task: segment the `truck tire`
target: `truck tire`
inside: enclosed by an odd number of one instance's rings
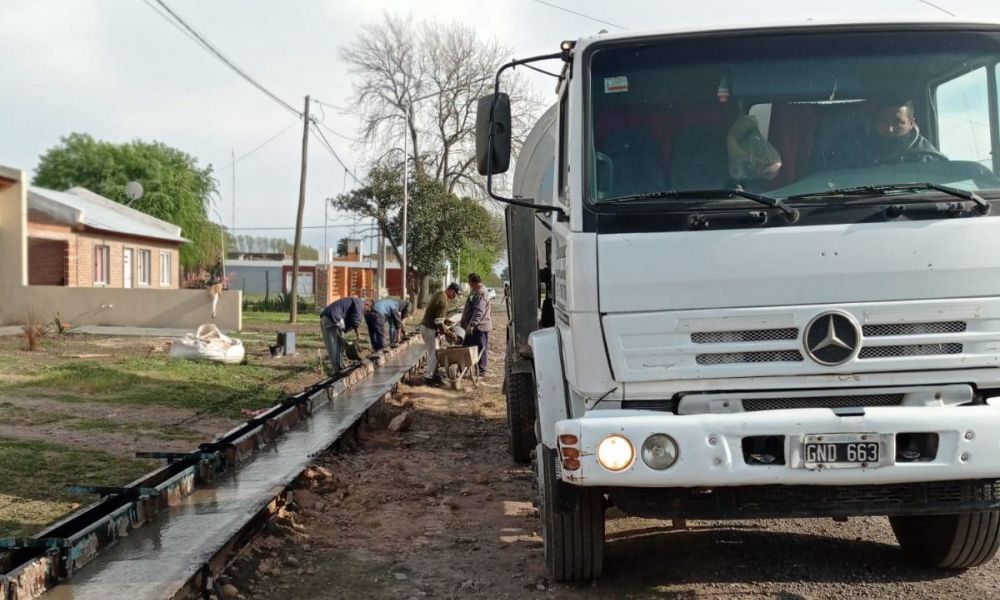
[[[890,517],[890,523],[904,555],[909,561],[921,566],[946,569],[964,569],[981,565],[993,558],[1000,544],[1000,511],[980,511],[960,514],[908,516]]]
[[[559,582],[588,581],[599,577],[602,571],[605,539],[604,518],[604,494],[599,488],[578,487],[572,510],[562,511],[557,508],[556,491],[560,483],[554,472],[555,451],[539,444],[536,456],[536,472],[538,479],[538,499],[545,560],[549,575]]]
[[[508,446],[511,457],[515,462],[524,464],[531,463],[531,453],[535,448],[536,443],[535,426],[536,415],[535,404],[535,388],[532,373],[513,373],[513,358],[508,351],[505,366],[505,388],[507,411]]]

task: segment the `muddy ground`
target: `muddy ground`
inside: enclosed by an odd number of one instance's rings
[[[1000,595],[997,561],[960,574],[918,570],[904,563],[885,519],[754,521],[726,522],[689,522],[686,530],[673,529],[670,522],[630,518],[613,509],[608,512],[605,575],[597,582],[569,585],[549,581],[544,566],[531,470],[511,463],[506,451],[500,374],[502,332],[496,332],[491,355],[492,373],[479,388],[459,392],[409,386],[386,417],[408,410],[413,420],[408,429],[397,434],[386,429],[386,418],[369,424],[356,451],[321,457],[294,494],[296,501],[238,559],[231,570],[231,593],[254,599],[373,598],[669,598],[717,597],[804,598],[982,598]]]

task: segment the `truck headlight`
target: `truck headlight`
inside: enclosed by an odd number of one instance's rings
[[[672,466],[676,462],[679,452],[678,446],[673,438],[665,434],[653,434],[646,439],[642,445],[641,454],[643,462],[652,469],[659,470],[664,470]]]
[[[612,434],[603,439],[597,446],[596,455],[598,461],[602,466],[610,471],[621,471],[631,466],[635,457],[635,451],[631,443],[626,437],[616,434]]]

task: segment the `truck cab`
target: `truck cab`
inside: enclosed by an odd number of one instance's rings
[[[526,139],[516,165],[508,224],[511,284],[506,387],[512,456],[536,463],[547,564],[559,580],[591,579],[603,569],[604,509],[612,504],[633,515],[671,519],[889,516],[904,556],[925,567],[968,568],[990,560],[1000,542],[1000,209],[1000,20],[915,9],[907,15],[825,18],[784,16],[779,24],[741,13],[728,16],[732,23],[692,21],[651,33],[603,34],[563,43],[556,101]],[[508,100],[498,92],[480,103],[480,168],[490,177],[506,168],[502,132],[510,127]]]

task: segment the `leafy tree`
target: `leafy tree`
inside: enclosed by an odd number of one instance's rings
[[[217,184],[210,165],[201,169],[194,157],[160,142],[135,141],[119,144],[96,140],[88,134],[72,133],[41,156],[34,180],[35,185],[61,190],[82,186],[105,197],[179,226],[191,243],[182,245],[180,251],[180,264],[188,270],[212,266],[220,259],[222,241],[219,226],[208,221],[208,210],[211,204],[211,195],[217,192]],[[125,191],[126,184],[133,180],[142,183],[144,190],[143,197],[130,203]]]
[[[459,281],[464,281],[468,274],[474,272],[480,274],[485,282],[489,285],[496,285],[498,277],[494,274],[493,268],[497,261],[498,254],[494,246],[487,245],[478,240],[472,240],[466,239],[457,255],[457,259],[452,261],[456,271],[455,278]]]
[[[491,214],[481,205],[470,198],[460,198],[449,191],[444,183],[417,174],[409,184],[410,195],[407,246],[409,280],[413,282],[411,290],[420,289],[425,297],[429,278],[444,273],[444,261],[456,255],[470,239],[487,248],[496,247],[498,235]],[[336,203],[340,209],[374,219],[397,256],[402,245],[401,199],[402,185],[395,170],[377,168],[370,171],[364,185],[346,194],[338,196]]]
[[[338,240],[336,248],[336,255],[339,257],[343,257],[347,256],[348,252],[348,247],[349,239],[345,237]]]

